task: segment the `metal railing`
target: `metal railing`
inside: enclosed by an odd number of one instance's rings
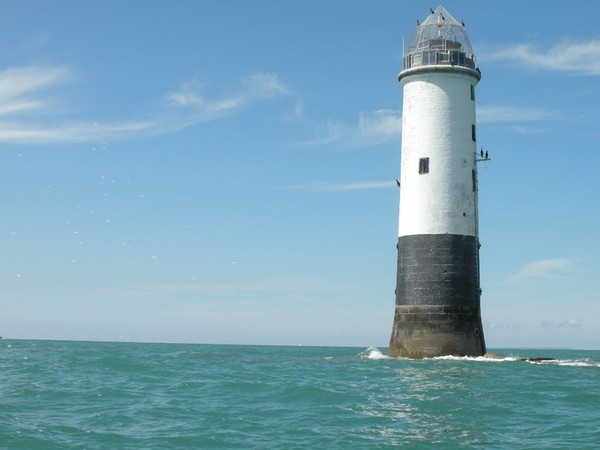
[[[417,49],[417,50],[407,55],[405,55],[403,65],[405,70],[410,68],[430,65],[442,65],[459,66],[474,69],[476,68],[474,57],[473,55],[469,55],[460,50],[433,49],[421,50]]]

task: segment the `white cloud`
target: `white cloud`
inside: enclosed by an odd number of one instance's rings
[[[552,130],[552,128],[548,127],[536,127],[530,126],[512,125],[511,128],[523,135],[530,135],[544,133],[548,132]]]
[[[137,121],[106,123],[91,122],[69,123],[63,123],[56,126],[34,124],[30,125],[20,122],[0,121],[0,142],[36,144],[55,143],[67,143],[88,142],[127,137],[156,128],[156,123],[152,121]]]
[[[304,146],[317,146],[324,145],[336,142],[341,141],[346,138],[350,134],[347,128],[342,122],[330,120],[325,123],[324,128],[324,132],[320,135],[322,136],[315,139],[294,143],[295,145]]]
[[[289,88],[280,80],[277,74],[267,72],[263,73],[254,73],[242,81],[246,89],[246,94],[258,98],[273,98],[288,95],[291,93]]]
[[[296,103],[292,117],[297,118],[302,118],[304,115],[304,109],[303,104],[301,100],[298,100]]]
[[[509,277],[509,281],[514,282],[522,281],[527,279],[552,276],[561,270],[573,265],[573,261],[569,259],[559,258],[557,259],[553,259],[534,261],[523,265],[518,272]]]
[[[235,97],[231,97],[225,98],[211,102],[206,104],[206,111],[210,113],[216,113],[229,112],[237,110],[243,106],[248,100],[243,96],[237,96]]]
[[[290,90],[279,78],[276,73],[255,73],[242,80],[239,93],[214,99],[208,99],[200,92],[206,88],[194,79],[183,84],[179,90],[167,96],[167,104],[172,107],[180,109],[177,113],[172,108],[170,117],[164,119],[165,123],[161,132],[178,130],[199,123],[224,117],[238,112],[243,108],[254,102],[266,99],[274,99],[291,94]]]
[[[65,67],[48,67],[31,66],[27,67],[19,67],[11,68],[0,71],[0,116],[5,116],[23,115],[27,113],[42,111],[51,108],[51,103],[46,99],[40,98],[44,91],[50,88],[64,83],[72,78],[71,71]]]
[[[30,66],[28,67],[18,67],[10,68],[0,71],[0,101],[4,102],[20,98],[31,93],[42,90],[55,85],[63,83],[72,78],[71,71],[66,67],[48,67]]]
[[[566,320],[562,322],[557,326],[562,327],[579,327],[583,325],[583,322],[580,320],[575,318],[571,318]]]
[[[358,130],[359,136],[362,138],[363,142],[382,143],[394,138],[400,138],[402,129],[402,117],[399,111],[387,109],[383,109],[368,113],[363,112],[359,115]]]
[[[203,104],[203,100],[199,93],[190,90],[184,86],[181,90],[172,94],[168,95],[168,100],[172,102],[173,105],[186,107],[187,106],[198,106]]]
[[[206,87],[197,81],[199,80],[193,79],[182,84],[177,91],[171,93],[166,96],[166,105],[176,108],[179,108],[186,113],[192,113],[199,121],[202,116],[205,120],[215,118],[222,113],[231,112],[242,107],[249,97],[248,92],[234,96],[225,97],[214,100],[206,100],[204,95],[201,93]]]
[[[38,100],[17,100],[15,101],[4,102],[0,104],[0,116],[5,115],[16,114],[33,110],[41,109],[45,106],[45,102]]]
[[[292,186],[291,188],[311,191],[320,192],[341,192],[363,190],[367,190],[389,188],[396,186],[396,182],[392,180],[388,181],[368,181],[348,183],[322,183],[320,182],[308,183]]]
[[[0,142],[23,144],[90,142],[111,139],[121,139],[142,134],[154,134],[171,133],[206,121],[218,119],[238,112],[250,103],[266,99],[272,99],[289,94],[289,90],[275,73],[256,73],[243,80],[237,94],[208,99],[202,94],[203,87],[195,79],[184,83],[178,90],[167,95],[161,109],[151,112],[145,117],[132,118],[110,121],[84,121],[72,120],[62,108],[59,114],[49,96],[50,90],[73,79],[73,74],[69,68],[60,66],[54,67],[31,66],[10,68],[0,71]]]
[[[574,318],[570,318],[558,323],[544,321],[541,325],[546,328],[576,328],[580,327],[584,324],[581,320]]]
[[[174,282],[150,283],[142,285],[108,289],[102,293],[111,296],[144,297],[168,296],[182,294],[225,293],[258,292],[290,292],[297,293],[320,292],[335,292],[352,288],[352,286],[322,279],[290,278],[232,282]]]
[[[529,69],[573,73],[577,75],[600,75],[600,40],[595,39],[585,42],[570,42],[566,41],[552,47],[544,49],[530,43],[520,44],[498,50],[494,52],[482,53],[482,61],[514,61]]]
[[[494,322],[490,322],[486,324],[484,328],[488,329],[498,329],[517,330],[527,328],[526,324],[514,322],[504,323]]]
[[[325,130],[321,137],[311,140],[296,143],[296,145],[301,145],[310,146],[330,144],[336,142],[345,146],[365,146],[382,144],[394,139],[400,139],[402,128],[402,119],[400,111],[388,109],[382,109],[369,112],[360,112],[358,119],[357,124],[353,127],[338,121],[328,121],[325,125]]]
[[[477,108],[477,121],[483,123],[516,122],[520,123],[525,122],[552,121],[561,119],[562,115],[558,112],[542,108],[527,107],[510,105],[488,105]]]
[[[155,124],[150,121],[135,120],[109,123],[64,121],[57,124],[53,117],[42,121],[44,114],[53,116],[53,102],[39,98],[44,92],[73,78],[71,71],[65,67],[46,67],[32,66],[6,69],[0,72],[0,138],[1,142],[25,143],[84,142],[128,135],[152,128]],[[30,112],[35,112],[35,116],[26,116]]]

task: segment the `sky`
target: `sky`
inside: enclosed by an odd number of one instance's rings
[[[403,45],[435,4],[418,1],[177,0],[0,1],[0,335],[13,338],[242,344],[388,346],[394,313],[399,192],[395,182],[400,170],[402,88],[396,77],[402,66]],[[477,140],[492,160],[479,166],[482,314],[487,348],[531,347],[600,349],[600,176],[600,60],[599,1],[519,1],[489,2],[448,0],[442,4],[455,18],[464,20],[483,77],[477,89]]]

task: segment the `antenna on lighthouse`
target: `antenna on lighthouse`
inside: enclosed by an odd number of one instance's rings
[[[404,61],[405,51],[405,47],[404,34],[402,37],[402,57]]]

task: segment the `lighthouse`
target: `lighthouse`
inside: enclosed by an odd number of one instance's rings
[[[389,349],[390,356],[416,358],[432,357],[445,355],[480,356],[486,352],[480,312],[480,297],[477,163],[488,156],[477,152],[476,111],[476,87],[481,77],[464,24],[456,20],[442,6],[438,6],[413,32],[398,78],[403,87],[403,100],[398,255],[395,314]]]

